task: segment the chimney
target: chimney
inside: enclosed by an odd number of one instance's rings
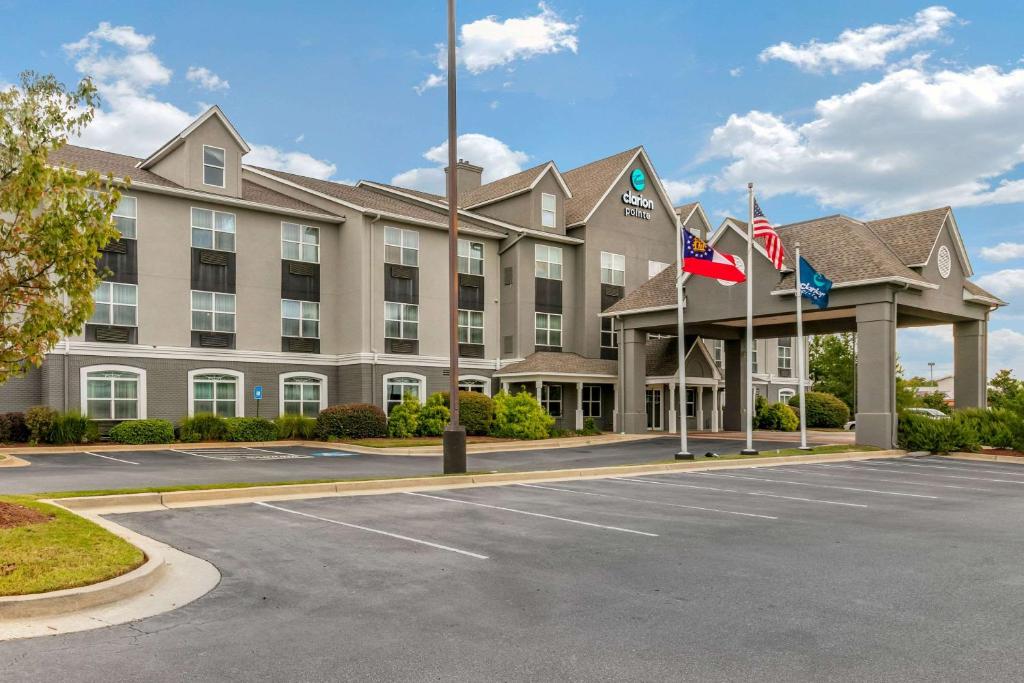
[[[464,159],[459,159],[456,165],[458,190],[460,194],[473,190],[481,186],[481,182],[483,168],[472,164]],[[448,173],[449,169],[446,167],[444,172]]]

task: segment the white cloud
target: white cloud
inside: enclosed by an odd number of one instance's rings
[[[741,76],[743,71],[743,67],[737,67],[729,70],[729,75],[735,78]]]
[[[541,55],[570,51],[574,53],[578,51],[577,25],[563,19],[541,1],[538,13],[530,16],[500,20],[494,15],[461,25],[456,56],[459,64],[463,66],[472,74],[479,74],[492,69],[508,65],[517,60],[526,60]],[[438,48],[437,68],[440,72],[431,74],[415,89],[419,94],[430,88],[439,86],[445,82],[444,70],[447,63],[446,47],[441,44]]]
[[[305,137],[304,133],[300,133],[294,140],[295,143],[300,143],[304,141]]]
[[[244,163],[248,165],[266,167],[315,178],[326,179],[330,178],[336,171],[336,165],[327,161],[318,159],[304,152],[286,151],[267,145],[253,144],[250,151],[244,158]]]
[[[1024,67],[1005,72],[992,65],[974,68],[933,72],[912,68],[890,72],[877,82],[864,83],[850,92],[817,101],[811,121],[799,123],[768,112],[751,111],[743,115],[735,114],[714,130],[704,157],[731,159],[715,180],[716,190],[733,191],[751,180],[757,182],[763,195],[790,193],[811,196],[824,206],[851,207],[871,215],[948,205],[963,206],[1024,202],[1024,180],[999,180],[1024,160]]]
[[[486,135],[475,133],[459,135],[457,143],[459,157],[484,168],[482,180],[486,183],[521,171],[530,157],[524,152],[513,150],[502,141]],[[393,184],[438,194],[445,194],[445,177],[444,168],[447,164],[448,145],[446,141],[423,153],[424,158],[439,165],[432,167],[414,168],[395,175],[392,179]]]
[[[998,262],[1003,262],[1024,257],[1024,244],[1020,243],[1003,242],[993,247],[984,247],[980,251],[982,257],[991,261]]]
[[[707,189],[709,182],[709,178],[705,177],[701,177],[691,181],[683,180],[672,180],[662,179],[662,184],[673,203],[678,203],[684,200],[694,200]]]
[[[1004,269],[978,278],[977,282],[980,286],[1002,298],[1013,297],[1024,294],[1024,269]]]
[[[867,69],[885,66],[890,55],[924,42],[940,39],[944,31],[957,17],[952,11],[943,6],[931,6],[916,13],[912,19],[895,24],[876,24],[863,28],[844,30],[835,41],[822,43],[815,40],[796,46],[786,41],[766,48],[759,55],[760,61],[779,60],[791,63],[801,70],[812,72],[830,71],[835,74],[847,69]]]
[[[1006,368],[1012,369],[1019,376],[1024,369],[1024,334],[1008,328],[1003,328],[989,331],[989,365],[990,375],[995,375],[998,370]]]
[[[899,329],[898,348],[906,376],[919,376],[928,377],[929,369],[928,362],[936,363],[934,373],[936,377],[953,374],[954,370],[953,357],[953,337],[951,324],[937,326]],[[1024,370],[1024,333],[1008,328],[989,329],[988,342],[988,363],[989,375],[993,376],[1002,368],[1014,369],[1018,375]]]
[[[210,91],[227,90],[230,86],[229,82],[205,67],[190,66],[186,73],[186,79],[197,84],[203,89]]]

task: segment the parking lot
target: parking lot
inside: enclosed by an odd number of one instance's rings
[[[1024,678],[1024,570],[1021,565],[1024,468],[1013,465],[921,458],[776,467],[247,504],[118,515],[118,522],[215,563],[224,579],[210,594],[184,608],[134,624],[0,645],[4,675],[12,680],[609,680],[1019,680]]]
[[[30,467],[0,469],[0,493],[50,492],[240,482],[265,482],[317,479],[410,476],[439,473],[442,467],[441,456],[414,456],[368,455],[346,452],[339,447],[309,446],[228,447],[207,449],[179,445],[160,450],[69,453],[20,456],[31,463]],[[673,436],[646,440],[569,448],[470,454],[468,460],[469,471],[515,471],[588,467],[672,460],[679,443]],[[690,440],[693,452],[737,453],[743,447],[744,441],[706,437]],[[755,441],[756,446],[766,451],[798,445],[798,441],[774,440]]]

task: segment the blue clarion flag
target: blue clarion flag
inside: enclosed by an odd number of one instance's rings
[[[828,308],[829,292],[833,286],[833,282],[815,270],[805,258],[801,255],[799,264],[801,285],[801,295],[809,300],[819,308],[823,309]]]

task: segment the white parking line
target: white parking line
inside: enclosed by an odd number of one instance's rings
[[[738,494],[756,496],[776,498],[796,501],[854,507],[867,508],[868,506],[864,504],[789,496],[764,492],[752,492],[715,487],[687,484],[650,479],[636,479],[620,477],[611,478],[612,481],[630,482],[654,485],[660,485],[734,493]]]
[[[1005,469],[996,469],[982,468],[971,466],[926,464],[905,462],[904,464],[908,466],[933,468],[938,469],[945,469],[964,472],[991,473],[1005,476],[1024,477],[1024,472],[1008,471]],[[925,462],[931,463],[935,461],[929,460]],[[1013,467],[1012,464],[1007,467]]]
[[[402,492],[408,495],[458,503],[520,514],[570,523],[591,527],[634,534],[651,537],[658,537],[658,534],[630,529],[599,524],[580,520],[555,516],[512,508],[498,506],[460,499],[412,492]]]
[[[915,473],[919,476],[927,476],[968,480],[994,482],[1024,485],[1024,480],[1010,479],[1000,479],[985,477],[977,477],[961,475],[945,474],[929,472],[923,472],[921,473]],[[899,464],[891,463],[899,469],[903,469],[907,467],[923,468],[926,467],[940,467],[938,466],[920,465],[908,463]]]
[[[265,507],[313,519],[320,521],[360,530],[389,537],[456,553],[483,560],[490,559],[484,555],[448,546],[368,527],[360,525],[338,521],[274,505],[264,502],[257,502],[256,504]]]
[[[1019,476],[1024,477],[1024,469],[1012,463],[1005,463],[1001,465],[994,462],[958,460],[945,457],[941,458],[935,457],[933,458],[915,458],[915,463],[926,463],[933,467],[969,471],[985,472],[1003,474],[1010,476]],[[941,465],[935,463],[950,463]]]
[[[991,492],[991,489],[951,484],[943,484],[930,481],[909,481],[904,478],[897,479],[874,476],[873,480],[905,484],[910,485],[939,487],[982,492]],[[830,469],[837,468],[852,469],[865,475],[869,473],[873,475],[878,472],[886,472],[886,470],[862,466],[831,464],[809,464],[801,467],[810,467]],[[794,466],[793,471],[807,475],[831,477],[844,476],[842,475],[797,469]]]
[[[778,520],[778,517],[766,515],[751,513],[688,505],[663,502],[608,494],[532,484],[518,484],[518,486],[562,492],[605,497],[655,505],[704,511],[774,520]]]
[[[203,454],[195,452],[176,449],[166,449],[172,452],[198,457],[223,461],[229,461],[229,458],[220,457],[212,456],[207,454]]]
[[[119,462],[129,464],[135,465],[139,465],[141,463],[121,459],[92,452],[86,451],[82,453],[96,457]]]
[[[267,449],[252,447],[242,447],[247,451],[261,452],[279,455],[291,458],[310,458],[310,455],[299,453],[289,453]]]
[[[938,496],[900,492],[886,491],[834,485],[820,484],[809,482],[805,482],[739,475],[705,472],[694,472],[693,474],[704,476],[738,478],[782,484],[798,485],[841,490],[908,497],[931,499],[939,499]]]

